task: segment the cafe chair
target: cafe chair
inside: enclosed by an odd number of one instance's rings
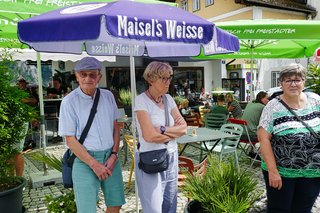
[[[205,114],[205,127],[212,129],[220,129],[222,125],[227,123],[227,115],[219,113],[213,113],[209,112]]]
[[[48,136],[48,122],[52,122],[53,124],[53,138],[55,135],[56,132],[58,137],[58,121],[59,123],[58,109],[57,105],[44,105],[44,115],[46,127],[46,133]]]
[[[196,165],[195,166],[193,162],[190,158],[183,156],[179,156],[178,159],[178,165],[179,169],[178,174],[178,187],[180,187],[184,185],[186,177],[186,174],[196,175],[199,176],[203,176],[206,174],[207,158],[206,158],[200,163]],[[189,201],[189,198],[188,199]]]
[[[240,143],[244,143],[244,146],[239,146],[242,150],[241,154],[242,153],[245,153],[248,157],[249,155],[250,149],[254,154],[255,155],[251,158],[252,162],[250,167],[252,167],[253,163],[256,162],[261,162],[260,149],[255,145],[260,142],[251,140],[248,130],[248,123],[246,120],[233,118],[229,118],[228,121],[229,122],[234,124],[238,124],[243,126],[244,128],[246,137],[244,137],[240,138]]]
[[[187,124],[187,126],[195,126],[199,127],[202,126],[200,121],[200,117],[198,113],[194,113],[194,111],[192,114],[184,117],[185,120]]]
[[[220,139],[219,143],[214,147],[215,142],[212,143],[208,142],[206,144],[207,148],[212,152],[218,153],[220,162],[222,161],[222,156],[226,154],[234,154],[235,160],[235,164],[239,170],[239,165],[237,153],[237,147],[239,143],[240,139],[241,136],[243,132],[243,128],[241,125],[228,123],[227,124],[223,124],[220,129],[220,131],[230,134],[235,136],[236,137]]]
[[[133,136],[131,135],[126,134],[125,136],[124,134],[124,139],[127,146],[131,154],[132,159],[131,164],[130,172],[129,177],[127,188],[130,189],[132,177],[134,169],[134,149]],[[137,139],[136,142],[136,146],[138,142],[138,141]]]

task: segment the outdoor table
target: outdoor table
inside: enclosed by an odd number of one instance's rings
[[[177,143],[180,144],[184,145],[182,149],[179,154],[179,155],[183,155],[182,154],[189,144],[190,145],[191,145],[198,142],[203,143],[207,151],[207,152],[211,152],[218,143],[219,143],[220,139],[236,137],[234,135],[223,132],[219,130],[210,129],[205,127],[198,128],[194,128],[188,127],[188,132],[186,135],[182,136],[179,138],[177,138]],[[215,141],[215,143],[210,150],[208,148],[206,144],[206,142],[212,142]],[[196,135],[192,134],[193,131],[196,131]],[[201,158],[200,161],[202,160]]]
[[[132,117],[129,117],[125,118],[121,118],[117,119],[118,124],[119,123],[123,123],[124,125],[124,130],[123,134],[130,133],[131,131]],[[127,144],[125,143],[123,143],[124,153],[125,151],[124,158],[124,163],[128,162],[127,161]]]

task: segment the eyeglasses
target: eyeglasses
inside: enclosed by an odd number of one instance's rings
[[[88,77],[92,79],[96,79],[100,74],[101,73],[91,73],[79,72],[79,76],[82,78],[84,78]]]
[[[173,75],[170,75],[170,77],[159,77],[159,79],[161,79],[163,83],[171,82],[171,81],[173,77]]]
[[[300,85],[303,81],[304,83],[304,79],[297,79],[293,80],[289,79],[291,80],[285,80],[283,81],[285,85],[290,86],[293,84],[294,81],[295,85]]]

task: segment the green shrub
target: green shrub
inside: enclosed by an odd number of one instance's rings
[[[130,89],[120,89],[119,91],[119,95],[121,103],[125,106],[131,106],[132,104],[132,100],[131,93]]]
[[[207,171],[205,176],[196,176],[188,175],[186,179],[185,184],[182,188],[184,194],[188,197],[201,203],[206,212],[210,213],[214,212],[215,213],[225,212],[230,213],[244,213],[249,211],[254,202],[258,200],[262,193],[262,190],[258,190],[257,186],[258,182],[256,178],[254,178],[254,174],[242,170],[238,171],[235,167],[233,162],[220,164],[219,160],[215,158],[209,157]]]

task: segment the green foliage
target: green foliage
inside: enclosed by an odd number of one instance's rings
[[[130,89],[120,89],[119,91],[119,95],[121,103],[125,106],[131,106],[132,104],[132,100],[131,93]]]
[[[46,197],[45,202],[46,200],[47,208],[49,213],[58,212],[75,213],[77,212],[75,198],[73,190],[71,189],[72,190],[68,190],[65,194],[58,196],[53,196],[51,195]],[[62,158],[60,159],[53,155],[47,154],[45,155],[40,151],[33,153],[30,156],[31,158],[47,164],[50,168],[56,169],[58,171],[62,172]]]
[[[42,162],[46,164],[51,168],[56,169],[58,171],[62,172],[62,159],[59,159],[55,156],[47,153],[45,156],[42,151],[38,151],[33,153],[29,156],[33,159]]]
[[[45,200],[47,204],[47,208],[49,213],[65,212],[66,213],[76,213],[77,211],[74,193],[73,190],[71,190],[66,193],[57,197],[51,196],[53,195],[47,196],[46,196]]]
[[[185,99],[184,97],[180,96],[174,96],[173,98],[175,102],[177,105],[178,107],[184,98]]]
[[[320,94],[320,64],[309,64],[307,68],[308,72],[307,73],[307,79],[306,86],[310,86],[313,91],[318,94]]]
[[[24,98],[28,96],[28,94],[14,86],[11,85],[11,83],[14,79],[14,78],[9,68],[12,63],[11,56],[7,51],[3,50],[0,56],[0,97],[0,177],[7,176],[11,175],[12,168],[12,164],[8,163],[13,157],[17,152],[13,145],[21,140],[25,135],[20,134],[23,132],[25,123],[36,117],[35,110],[21,101]]]
[[[233,162],[220,164],[219,160],[215,158],[209,157],[209,165],[205,176],[196,176],[188,175],[185,184],[182,188],[184,194],[188,197],[194,200],[199,201],[206,212],[223,213],[221,212],[243,213],[248,212],[254,202],[258,200],[262,193],[262,191],[257,188],[258,181],[255,179],[253,174],[246,171],[235,169]]]

